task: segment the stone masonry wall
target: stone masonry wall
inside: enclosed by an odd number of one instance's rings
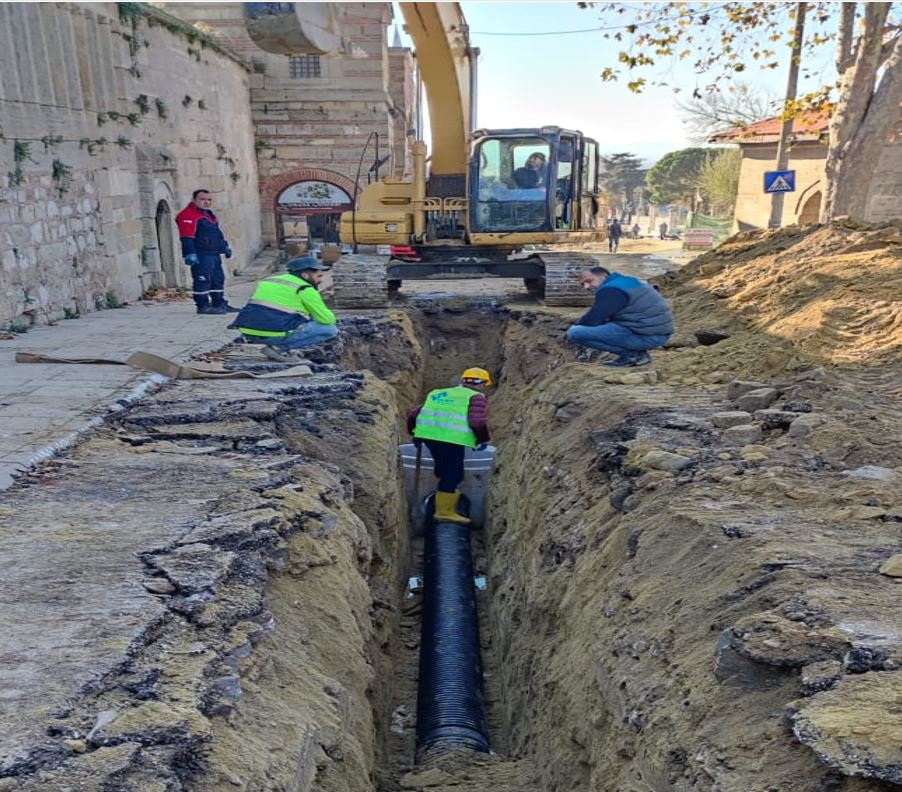
[[[22,327],[135,299],[152,286],[188,286],[188,269],[182,264],[173,216],[188,202],[192,190],[202,186],[213,192],[214,208],[236,255],[230,267],[237,268],[260,248],[258,184],[248,97],[249,69],[235,55],[201,41],[190,27],[151,8],[142,13],[128,3],[13,3],[0,6],[0,327]]]
[[[397,106],[410,92],[390,90],[390,59],[386,31],[392,19],[391,3],[335,3],[342,34],[368,54],[363,59],[335,53],[319,57],[320,76],[292,77],[289,56],[263,52],[248,36],[240,3],[165,3],[166,10],[211,32],[221,41],[252,64],[251,108],[257,139],[263,233],[268,244],[275,240],[274,200],[280,190],[315,170],[316,178],[344,187],[361,172],[360,185],[365,186],[376,152],[373,140],[363,152],[371,133],[378,133],[380,158],[391,152],[393,159],[381,169],[380,176],[403,174],[407,161],[404,119],[412,118],[413,107]],[[399,62],[412,72],[412,57],[402,47]]]

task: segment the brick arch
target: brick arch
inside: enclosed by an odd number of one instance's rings
[[[262,203],[266,206],[274,206],[278,195],[289,186],[298,182],[311,180],[327,182],[342,189],[353,198],[355,191],[354,181],[337,172],[318,168],[303,168],[290,171],[264,180],[261,192]]]

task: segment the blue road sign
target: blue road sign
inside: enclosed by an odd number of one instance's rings
[[[784,171],[775,171],[765,172],[764,177],[764,193],[790,192],[795,191],[795,170],[786,170]]]

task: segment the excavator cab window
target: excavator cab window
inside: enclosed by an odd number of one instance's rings
[[[535,137],[490,138],[477,145],[473,166],[474,210],[471,218],[473,230],[486,232],[505,231],[536,231],[548,228],[548,200],[551,148],[546,139]]]

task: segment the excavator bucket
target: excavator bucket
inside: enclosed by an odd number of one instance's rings
[[[334,5],[326,2],[318,3],[244,2],[246,25],[249,35],[258,47],[268,52],[286,55],[321,55],[338,52],[365,58],[365,53],[357,46],[342,39]]]

